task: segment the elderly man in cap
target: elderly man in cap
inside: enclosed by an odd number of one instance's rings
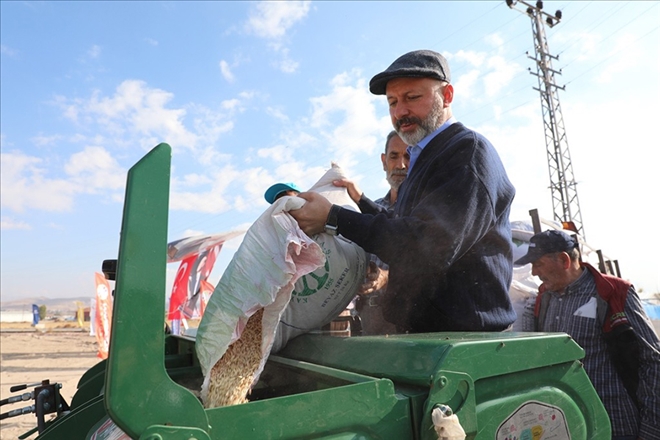
[[[536,234],[531,238],[527,255],[514,262],[519,265],[532,263],[532,273],[542,281],[535,309],[535,331],[567,333],[585,350],[584,367],[611,418],[613,440],[660,439],[660,342],[632,284],[615,277],[602,274],[589,264],[581,262],[578,244],[574,239],[562,231],[550,230]]]
[[[370,81],[371,93],[387,96],[392,124],[399,135],[410,147],[410,163],[407,177],[399,189],[397,203],[392,211],[364,214],[348,211],[312,193],[299,194],[308,201],[300,210],[290,212],[307,234],[324,231],[341,234],[377,256],[390,266],[387,293],[382,304],[385,319],[395,324],[398,332],[473,331],[503,331],[516,319],[508,294],[512,273],[512,244],[508,216],[515,191],[494,148],[487,139],[456,121],[451,110],[454,94],[448,63],[443,56],[433,51],[420,50],[404,54]]]

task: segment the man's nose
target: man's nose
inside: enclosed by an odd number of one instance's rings
[[[397,120],[402,118],[403,117],[408,116],[409,112],[407,106],[401,103],[396,103],[390,107],[390,112],[391,116]]]

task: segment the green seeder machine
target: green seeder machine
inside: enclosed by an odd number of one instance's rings
[[[36,408],[38,427],[21,438],[37,434],[37,440],[166,439],[222,440],[226,439],[425,440],[438,439],[430,414],[438,406],[456,415],[469,440],[610,439],[609,418],[581,364],[584,352],[567,334],[518,333],[449,333],[340,337],[322,334],[307,334],[294,339],[279,354],[270,356],[248,403],[205,410],[197,395],[202,379],[193,339],[165,334],[164,327],[166,258],[171,147],[161,143],[131,168],[128,175],[116,275],[111,341],[108,359],[98,363],[83,375],[70,405],[60,400],[58,385],[42,384],[33,392],[49,409]],[[47,413],[58,413],[53,419],[45,420]]]

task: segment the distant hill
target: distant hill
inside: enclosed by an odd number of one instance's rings
[[[31,304],[45,305],[49,314],[57,312],[64,313],[77,311],[76,301],[82,302],[85,306],[89,306],[91,297],[50,298],[42,297],[32,297],[7,301],[0,301],[0,310],[7,311],[16,311],[31,310]]]

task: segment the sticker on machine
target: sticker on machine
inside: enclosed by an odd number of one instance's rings
[[[98,428],[97,429],[98,424],[93,428],[94,432],[88,439],[91,440],[131,440],[130,436],[129,436],[116,425],[113,420],[106,416]]]
[[[563,411],[558,407],[535,401],[527,401],[520,406],[503,421],[498,428],[496,435],[496,440],[570,440],[571,438]]]

